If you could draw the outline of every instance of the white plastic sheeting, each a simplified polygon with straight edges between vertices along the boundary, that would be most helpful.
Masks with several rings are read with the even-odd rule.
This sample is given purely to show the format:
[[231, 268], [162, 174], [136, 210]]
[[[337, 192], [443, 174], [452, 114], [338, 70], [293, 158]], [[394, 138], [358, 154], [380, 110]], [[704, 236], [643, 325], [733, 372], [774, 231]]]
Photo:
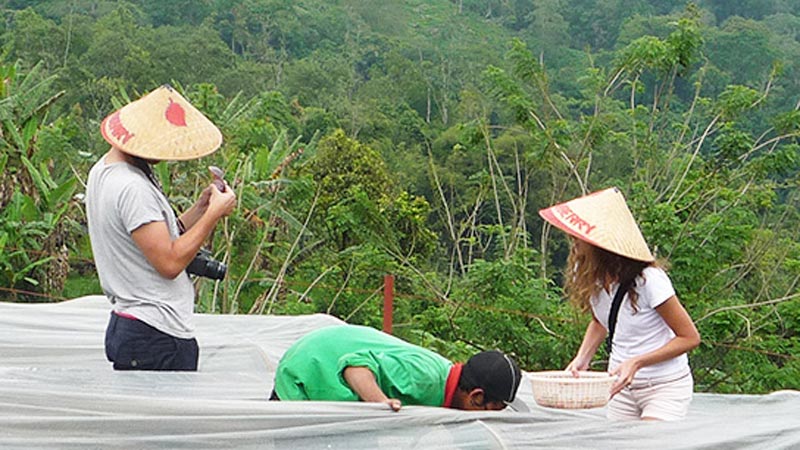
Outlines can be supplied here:
[[283, 352], [296, 338], [313, 329], [341, 322], [329, 316], [247, 316], [197, 315], [197, 331], [201, 349], [200, 370], [196, 373], [114, 372], [104, 357], [103, 337], [110, 306], [103, 296], [91, 296], [57, 304], [31, 305], [0, 303], [0, 448], [126, 448], [392, 449], [471, 449], [534, 448], [567, 449], [578, 448], [611, 449], [669, 448], [680, 449], [742, 448], [757, 449], [800, 448], [800, 392], [783, 391], [763, 396], [697, 394], [686, 420], [668, 423], [612, 422], [604, 418], [605, 409], [563, 410], [540, 408], [533, 401], [529, 383], [523, 383], [518, 394], [530, 411], [468, 412], [439, 408], [406, 406], [397, 414], [377, 404], [320, 402], [268, 402], [275, 366]]

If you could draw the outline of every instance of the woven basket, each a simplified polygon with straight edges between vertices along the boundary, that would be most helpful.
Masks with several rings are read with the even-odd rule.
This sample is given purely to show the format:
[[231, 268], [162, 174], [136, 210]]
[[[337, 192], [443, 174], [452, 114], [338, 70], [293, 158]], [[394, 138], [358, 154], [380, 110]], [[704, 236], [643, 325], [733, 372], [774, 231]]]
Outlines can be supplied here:
[[616, 378], [605, 372], [595, 372], [585, 371], [579, 372], [580, 377], [574, 377], [570, 372], [562, 371], [533, 372], [529, 376], [531, 381], [535, 402], [541, 406], [566, 409], [577, 409], [601, 407], [608, 402], [610, 388]]

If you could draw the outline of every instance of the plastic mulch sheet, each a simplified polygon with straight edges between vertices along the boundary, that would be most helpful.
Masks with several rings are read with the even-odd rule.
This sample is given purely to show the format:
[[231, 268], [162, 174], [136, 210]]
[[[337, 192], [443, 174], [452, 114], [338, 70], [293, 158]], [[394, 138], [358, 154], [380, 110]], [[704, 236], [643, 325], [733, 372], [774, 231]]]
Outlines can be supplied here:
[[469, 412], [442, 408], [406, 406], [397, 414], [377, 404], [322, 402], [268, 402], [275, 367], [282, 354], [294, 340], [313, 329], [341, 322], [326, 315], [279, 316], [197, 315], [196, 325], [201, 354], [198, 373], [114, 372], [104, 357], [103, 336], [111, 305], [101, 296], [91, 296], [56, 304], [22, 304], [0, 303], [0, 448], [151, 448], [366, 449], [501, 449], [505, 448], [680, 449], [759, 449], [800, 448], [800, 392], [783, 391], [761, 396], [696, 394], [688, 416], [684, 421], [664, 423], [607, 421], [604, 409], [562, 410], [538, 407], [533, 400], [529, 382], [521, 384], [519, 396], [529, 411]]

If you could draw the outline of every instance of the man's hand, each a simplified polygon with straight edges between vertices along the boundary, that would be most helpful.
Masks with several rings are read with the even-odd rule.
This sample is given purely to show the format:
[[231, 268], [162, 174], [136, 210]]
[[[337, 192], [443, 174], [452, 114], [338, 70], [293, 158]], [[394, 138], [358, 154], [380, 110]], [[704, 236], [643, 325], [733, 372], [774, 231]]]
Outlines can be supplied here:
[[368, 367], [351, 366], [344, 369], [343, 374], [344, 379], [362, 401], [371, 402], [385, 403], [394, 411], [399, 411], [402, 405], [400, 400], [388, 398], [378, 385], [374, 375]]
[[400, 400], [398, 399], [388, 399], [384, 402], [394, 411], [399, 411], [401, 408], [402, 404]]
[[203, 190], [198, 198], [195, 203], [195, 207], [199, 209], [201, 215], [205, 212], [208, 206], [211, 195], [211, 185], [207, 185]]
[[208, 209], [214, 217], [218, 219], [227, 216], [232, 212], [236, 205], [236, 196], [232, 189], [226, 184], [225, 192], [221, 192], [213, 183], [210, 187], [211, 194], [209, 200]]
[[206, 191], [209, 191], [208, 203], [204, 212], [200, 213], [202, 206], [193, 209], [190, 213], [182, 215], [181, 219], [186, 227], [186, 232], [173, 241], [165, 222], [161, 221], [145, 224], [133, 231], [131, 235], [134, 241], [151, 264], [164, 278], [173, 279], [183, 272], [187, 266], [195, 256], [205, 240], [212, 231], [219, 219], [230, 214], [236, 206], [236, 195], [228, 186], [224, 192], [220, 192], [214, 185], [210, 185], [201, 195], [198, 203], [202, 202]]
[[233, 210], [236, 204], [236, 198], [235, 194], [230, 187], [223, 180], [218, 181], [223, 185], [224, 190], [220, 190], [215, 182], [205, 187], [192, 207], [183, 213], [180, 218], [186, 229], [187, 230], [193, 227], [211, 207], [212, 209], [211, 217], [216, 221], [223, 217], [228, 216]]

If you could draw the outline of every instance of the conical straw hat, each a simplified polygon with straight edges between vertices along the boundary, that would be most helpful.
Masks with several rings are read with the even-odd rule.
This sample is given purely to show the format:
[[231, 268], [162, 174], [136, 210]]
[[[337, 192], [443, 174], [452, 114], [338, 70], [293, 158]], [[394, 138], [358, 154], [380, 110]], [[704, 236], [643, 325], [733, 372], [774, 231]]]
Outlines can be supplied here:
[[101, 125], [101, 133], [107, 142], [128, 154], [150, 160], [186, 160], [195, 159], [212, 153], [222, 144], [222, 134], [214, 124], [169, 85], [163, 85], [135, 101], [128, 104], [105, 118]]
[[650, 262], [655, 260], [649, 249], [645, 240], [620, 191], [616, 188], [610, 188], [540, 210], [539, 214], [548, 222], [571, 235], [588, 243], [622, 256], [641, 261]]

